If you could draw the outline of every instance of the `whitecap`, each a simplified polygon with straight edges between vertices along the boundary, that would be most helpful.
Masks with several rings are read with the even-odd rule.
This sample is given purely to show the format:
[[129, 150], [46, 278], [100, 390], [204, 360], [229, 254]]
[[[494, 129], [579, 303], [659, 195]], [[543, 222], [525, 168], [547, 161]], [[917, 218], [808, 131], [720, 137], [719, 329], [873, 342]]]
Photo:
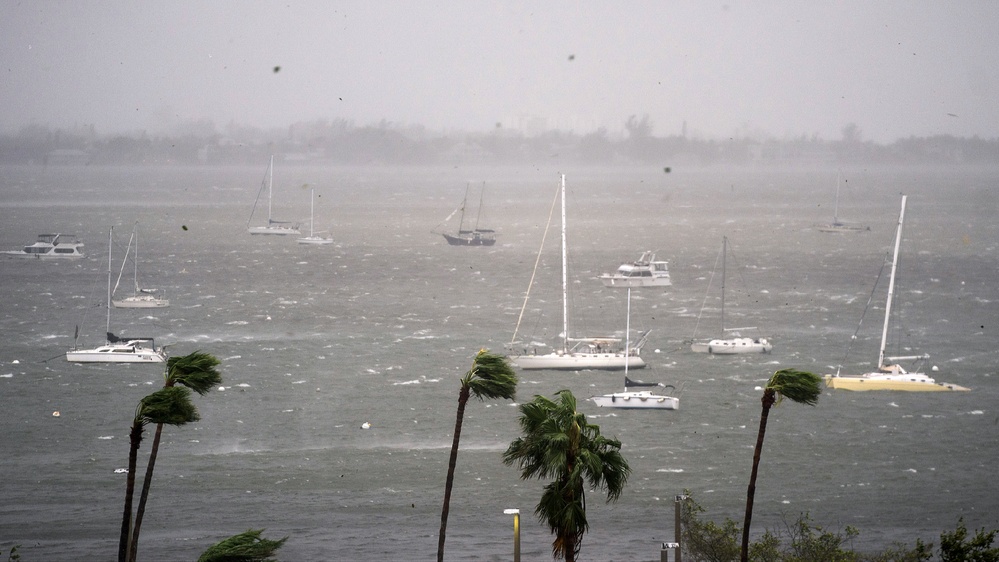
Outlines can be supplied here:
[[665, 468], [661, 469], [657, 469], [656, 472], [665, 473], [682, 473], [685, 471], [682, 469], [668, 469]]
[[13, 376], [12, 372], [7, 374], [4, 374], [0, 375], [0, 378], [12, 378]]
[[114, 438], [114, 436], [112, 435], [109, 435], [105, 436], [100, 436], [96, 439], [103, 440], [110, 440]]
[[295, 381], [291, 384], [302, 384], [308, 381], [304, 380], [297, 380], [299, 381]]

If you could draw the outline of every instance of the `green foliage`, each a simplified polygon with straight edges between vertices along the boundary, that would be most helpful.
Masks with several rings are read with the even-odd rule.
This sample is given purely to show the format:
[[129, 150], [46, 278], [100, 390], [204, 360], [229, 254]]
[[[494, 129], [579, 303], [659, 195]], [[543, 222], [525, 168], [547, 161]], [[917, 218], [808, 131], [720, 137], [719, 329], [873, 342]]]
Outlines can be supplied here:
[[[873, 554], [856, 552], [849, 544], [860, 534], [856, 528], [849, 526], [842, 532], [834, 532], [815, 525], [809, 514], [803, 513], [793, 522], [785, 522], [781, 530], [766, 530], [763, 536], [749, 546], [749, 559], [753, 562], [926, 562], [932, 559], [933, 545], [917, 540], [914, 549], [897, 544]], [[740, 557], [739, 537], [743, 531], [734, 520], [726, 517], [722, 524], [703, 520], [704, 509], [686, 492], [680, 511], [683, 558], [686, 562], [730, 562]], [[941, 551], [941, 559], [945, 562], [964, 560], [979, 562], [999, 562], [996, 558], [962, 558], [958, 556], [971, 556], [968, 550], [962, 550], [949, 559]], [[965, 536], [958, 527], [958, 542], [963, 544]], [[985, 541], [990, 537], [981, 530], [978, 535]]]
[[535, 509], [535, 514], [556, 537], [553, 543], [553, 557], [573, 561], [579, 552], [582, 538], [587, 529], [585, 493], [587, 488], [606, 490], [608, 502], [619, 499], [632, 469], [620, 453], [621, 441], [601, 436], [599, 427], [587, 422], [585, 414], [576, 411], [576, 399], [568, 389], [557, 392], [558, 401], [554, 401], [543, 396], [535, 396], [532, 402], [520, 405], [521, 415], [519, 420], [523, 435], [513, 441], [503, 455], [504, 464], [517, 464], [521, 470], [521, 478], [553, 478], [552, 482], [544, 487], [541, 499]]
[[177, 384], [187, 387], [200, 395], [204, 395], [221, 382], [223, 378], [216, 368], [221, 362], [214, 356], [200, 351], [196, 351], [188, 355], [179, 357], [171, 357], [167, 360], [166, 379], [165, 386], [173, 386]]
[[168, 425], [181, 425], [199, 420], [200, 416], [190, 398], [191, 391], [185, 387], [168, 387], [159, 390], [141, 399], [135, 420], [143, 424], [154, 423], [160, 423]]
[[473, 361], [473, 366], [462, 380], [462, 384], [468, 386], [472, 395], [482, 400], [487, 397], [492, 398], [514, 399], [518, 380], [518, 376], [504, 356], [495, 354], [482, 348]]
[[[21, 545], [15, 545], [11, 547], [8, 556], [8, 562], [16, 562], [20, 560], [20, 554], [16, 551], [18, 551]], [[2, 551], [0, 551], [0, 555], [2, 555]]]
[[271, 556], [284, 544], [288, 537], [277, 540], [272, 540], [261, 538], [263, 529], [257, 530], [251, 529], [243, 533], [232, 536], [210, 547], [198, 558], [198, 562], [276, 562]]
[[775, 372], [767, 383], [766, 390], [773, 390], [777, 395], [778, 405], [785, 397], [797, 403], [802, 403], [815, 406], [822, 392], [822, 379], [817, 374], [793, 369], [784, 369]]
[[945, 532], [941, 534], [940, 557], [942, 562], [999, 562], [999, 547], [993, 547], [992, 544], [997, 534], [997, 530], [987, 531], [983, 528], [978, 530], [973, 538], [968, 541], [968, 531], [962, 517], [958, 522], [956, 530], [952, 533]]
[[741, 529], [735, 521], [727, 517], [721, 526], [712, 521], [701, 520], [701, 515], [705, 512], [704, 508], [694, 501], [689, 492], [685, 491], [680, 515], [681, 523], [681, 546], [683, 554], [683, 559], [693, 562], [729, 562], [738, 559], [740, 551], [739, 538], [741, 534]]

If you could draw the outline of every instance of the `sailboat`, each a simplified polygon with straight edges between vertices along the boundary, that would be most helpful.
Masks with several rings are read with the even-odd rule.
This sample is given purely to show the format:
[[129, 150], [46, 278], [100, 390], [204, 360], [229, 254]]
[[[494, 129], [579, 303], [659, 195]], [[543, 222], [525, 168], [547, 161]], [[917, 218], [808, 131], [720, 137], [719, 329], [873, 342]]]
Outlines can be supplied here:
[[480, 194], [480, 200], [474, 228], [469, 230], [465, 228], [464, 221], [469, 187], [467, 184], [465, 195], [460, 206], [453, 211], [441, 224], [447, 223], [454, 215], [460, 211], [459, 227], [457, 231], [453, 233], [442, 232], [442, 234], [450, 246], [492, 246], [496, 242], [494, 230], [486, 229], [481, 229], [478, 225], [482, 207], [482, 201], [484, 193], [484, 186]]
[[80, 363], [162, 363], [166, 361], [166, 356], [162, 348], [156, 348], [153, 338], [121, 338], [113, 334], [110, 329], [112, 287], [111, 289], [113, 226], [109, 233], [109, 243], [107, 297], [106, 307], [107, 311], [106, 336], [106, 344], [92, 349], [75, 349], [66, 352], [66, 361]]
[[[679, 405], [679, 397], [655, 394], [650, 390], [640, 390], [657, 387], [670, 388], [676, 389], [671, 385], [664, 385], [660, 383], [647, 383], [640, 381], [633, 381], [628, 376], [628, 366], [626, 362], [624, 378], [624, 391], [589, 398], [599, 407], [603, 407], [623, 409], [644, 409], [677, 410]], [[630, 332], [630, 308], [631, 288], [628, 288], [628, 323]]]
[[302, 237], [297, 239], [298, 244], [321, 245], [333, 244], [333, 241], [331, 237], [316, 236], [314, 229], [314, 188], [311, 192], [310, 219], [310, 232], [308, 237]]
[[896, 361], [928, 359], [928, 355], [885, 357], [886, 345], [890, 322], [892, 305], [894, 298], [894, 289], [907, 196], [903, 195], [896, 233], [881, 341], [878, 359], [878, 371], [855, 376], [841, 375], [838, 369], [836, 374], [824, 375], [827, 388], [858, 391], [879, 390], [912, 391], [917, 392], [942, 391], [969, 391], [966, 387], [949, 383], [939, 383], [923, 373], [909, 373]]
[[[713, 339], [706, 342], [694, 342], [691, 346], [691, 351], [714, 354], [727, 354], [766, 353], [772, 351], [773, 345], [766, 338], [733, 337]], [[721, 319], [722, 333], [731, 332], [739, 332], [745, 330], [755, 330], [755, 327], [725, 328], [725, 291], [727, 244], [727, 237], [723, 237], [723, 243], [721, 251], [722, 276], [721, 285]], [[705, 308], [702, 303], [701, 314]]]
[[[267, 171], [263, 180], [248, 221], [247, 226], [248, 232], [252, 235], [288, 235], [292, 234], [296, 235], [301, 234], [297, 226], [285, 221], [277, 221], [272, 218], [273, 172], [273, 164], [274, 158], [272, 154]], [[250, 226], [258, 202], [265, 188], [267, 189], [268, 195], [268, 217], [266, 225], [258, 226]]]
[[824, 225], [818, 226], [817, 230], [821, 232], [834, 233], [848, 233], [866, 231], [870, 231], [870, 228], [858, 225], [852, 225], [841, 222], [838, 217], [838, 206], [841, 178], [838, 173], [837, 178], [836, 194], [833, 219], [831, 223]]
[[[562, 285], [562, 330], [560, 346], [547, 354], [538, 354], [536, 349], [529, 351], [523, 347], [520, 353], [513, 353], [508, 357], [514, 365], [526, 370], [550, 369], [555, 370], [584, 370], [588, 369], [609, 370], [620, 370], [628, 367], [636, 369], [645, 367], [645, 363], [639, 355], [641, 348], [649, 334], [645, 334], [634, 347], [626, 343], [623, 349], [620, 348], [621, 340], [615, 337], [591, 337], [569, 338], [567, 279], [566, 209], [565, 200], [565, 176], [561, 175], [560, 189], [562, 226], [561, 233]], [[530, 285], [510, 345], [511, 350], [517, 346], [517, 332], [529, 299]], [[542, 255], [539, 249], [538, 263]]]
[[[139, 286], [137, 273], [138, 253], [138, 244], [137, 223], [130, 238], [125, 257], [122, 263], [122, 267], [112, 293], [112, 303], [115, 308], [161, 308], [169, 306], [169, 300], [156, 295], [156, 289], [144, 289]], [[117, 289], [120, 283], [124, 269], [128, 261], [128, 254], [132, 246], [133, 239], [135, 243], [135, 254], [133, 258], [133, 270], [134, 290], [132, 295], [121, 299], [114, 299], [113, 296]]]

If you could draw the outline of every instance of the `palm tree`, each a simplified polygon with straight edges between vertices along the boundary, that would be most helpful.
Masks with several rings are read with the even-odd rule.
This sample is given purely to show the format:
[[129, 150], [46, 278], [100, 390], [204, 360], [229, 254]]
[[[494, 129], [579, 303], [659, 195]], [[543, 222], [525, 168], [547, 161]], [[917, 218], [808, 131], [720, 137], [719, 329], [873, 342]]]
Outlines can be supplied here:
[[558, 402], [542, 396], [535, 396], [532, 402], [521, 405], [520, 424], [524, 435], [513, 441], [503, 455], [504, 464], [517, 463], [522, 471], [521, 478], [554, 478], [552, 482], [545, 486], [541, 499], [535, 510], [535, 515], [548, 526], [555, 538], [552, 548], [553, 558], [573, 562], [580, 551], [581, 540], [588, 527], [585, 511], [585, 481], [593, 489], [606, 489], [608, 502], [619, 499], [632, 469], [620, 453], [621, 441], [601, 436], [599, 427], [588, 423], [584, 414], [576, 411], [576, 399], [568, 389], [557, 392]]
[[140, 400], [134, 416], [130, 433], [130, 443], [127, 482], [118, 557], [119, 562], [126, 562], [128, 558], [128, 549], [132, 528], [132, 505], [135, 482], [135, 473], [138, 451], [145, 425], [150, 423], [176, 425], [182, 425], [200, 419], [196, 409], [190, 399], [190, 390], [185, 387], [162, 388]]
[[784, 369], [775, 372], [766, 385], [762, 399], [762, 410], [758, 435], [754, 453], [751, 475], [748, 489], [746, 510], [743, 531], [741, 554], [741, 562], [748, 562], [749, 536], [757, 476], [770, 408], [777, 405], [786, 398], [798, 403], [802, 403], [814, 406], [818, 401], [821, 392], [821, 378], [813, 373], [791, 369]]
[[[196, 351], [188, 355], [180, 357], [170, 357], [167, 362], [164, 378], [164, 388], [173, 387], [178, 384], [188, 388], [202, 396], [221, 383], [222, 377], [216, 368], [221, 361], [212, 355], [200, 351]], [[163, 424], [158, 423], [155, 431], [138, 504], [130, 542], [128, 562], [136, 562], [139, 533], [150, 488], [162, 432]]]
[[210, 547], [198, 558], [198, 562], [271, 562], [271, 557], [284, 543], [288, 537], [277, 540], [272, 540], [261, 538], [262, 529], [258, 530], [251, 529], [243, 533], [238, 534], [223, 540]]
[[481, 349], [473, 360], [472, 367], [462, 378], [458, 399], [458, 406], [444, 494], [437, 556], [438, 562], [442, 562], [443, 558], [450, 499], [453, 483], [464, 411], [469, 398], [473, 395], [481, 401], [485, 398], [493, 398], [514, 399], [518, 378], [505, 357]]

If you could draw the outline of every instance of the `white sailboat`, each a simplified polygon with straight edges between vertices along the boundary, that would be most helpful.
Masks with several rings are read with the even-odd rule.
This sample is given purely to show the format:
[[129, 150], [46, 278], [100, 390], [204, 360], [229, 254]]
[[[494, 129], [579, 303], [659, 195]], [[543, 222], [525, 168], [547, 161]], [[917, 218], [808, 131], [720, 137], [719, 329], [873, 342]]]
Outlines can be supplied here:
[[838, 205], [841, 181], [840, 175], [838, 173], [837, 178], [836, 195], [834, 209], [833, 221], [829, 224], [818, 226], [817, 230], [821, 232], [832, 233], [852, 233], [866, 231], [870, 231], [869, 227], [844, 223], [839, 220], [838, 213]]
[[[589, 398], [599, 407], [604, 407], [622, 409], [642, 409], [675, 410], [679, 407], [679, 397], [668, 395], [659, 395], [644, 389], [659, 387], [676, 389], [671, 385], [664, 385], [660, 383], [647, 383], [639, 381], [632, 381], [628, 376], [628, 366], [626, 362], [624, 378], [624, 391]], [[630, 308], [631, 288], [628, 288], [628, 323], [630, 332]]]
[[334, 243], [331, 237], [317, 236], [314, 230], [314, 188], [311, 191], [310, 218], [310, 232], [308, 237], [302, 237], [297, 239], [298, 244], [319, 245], [326, 245]]
[[[712, 339], [706, 342], [693, 342], [690, 349], [695, 352], [726, 355], [735, 354], [758, 353], [769, 353], [773, 347], [772, 343], [766, 338], [738, 337]], [[746, 330], [756, 330], [757, 327], [725, 328], [725, 291], [727, 244], [727, 237], [723, 237], [723, 243], [720, 256], [722, 273], [721, 286], [721, 323], [723, 336], [726, 332], [733, 332], [737, 333]], [[702, 303], [701, 314], [705, 308]], [[699, 313], [698, 322], [701, 318]]]
[[112, 259], [111, 254], [113, 238], [113, 227], [109, 233], [109, 249], [106, 310], [107, 308], [106, 335], [107, 339], [105, 344], [91, 349], [75, 349], [66, 352], [66, 361], [80, 363], [162, 363], [166, 361], [166, 356], [162, 348], [156, 348], [153, 338], [122, 338], [115, 336], [110, 330], [111, 306], [112, 291], [111, 287], [112, 267]]
[[[274, 159], [272, 154], [270, 158], [270, 162], [256, 199], [247, 224], [247, 230], [252, 235], [296, 235], [301, 234], [297, 226], [285, 221], [277, 221], [272, 218], [273, 174], [273, 163]], [[258, 202], [265, 188], [267, 189], [268, 195], [268, 215], [266, 225], [254, 226], [250, 226]]]
[[[566, 219], [565, 192], [565, 176], [561, 175], [560, 189], [562, 226], [561, 233], [562, 279], [562, 331], [560, 346], [548, 353], [538, 354], [536, 348], [529, 350], [522, 346], [520, 352], [513, 352], [509, 357], [512, 363], [523, 369], [576, 370], [596, 369], [601, 370], [620, 370], [629, 367], [636, 369], [645, 367], [645, 363], [638, 354], [648, 335], [644, 335], [636, 345], [630, 346], [627, 342], [622, 350], [620, 338], [610, 337], [590, 337], [570, 338], [568, 315]], [[517, 347], [517, 334], [520, 323], [520, 318], [510, 344], [511, 351]], [[528, 302], [530, 290], [530, 284], [520, 315], [521, 319]], [[538, 262], [542, 256], [539, 250]]]
[[880, 348], [877, 371], [855, 376], [841, 375], [838, 369], [836, 374], [825, 375], [824, 379], [828, 388], [858, 391], [885, 390], [925, 392], [936, 391], [969, 391], [966, 387], [949, 383], [938, 383], [932, 378], [920, 372], [909, 373], [896, 361], [925, 360], [929, 355], [886, 357], [886, 345], [890, 322], [891, 309], [894, 298], [894, 288], [907, 196], [903, 195], [895, 240]]
[[[122, 267], [112, 293], [112, 305], [117, 308], [161, 308], [169, 306], [169, 300], [157, 295], [157, 290], [141, 288], [138, 281], [137, 267], [138, 259], [138, 237], [137, 222], [127, 246], [125, 258], [122, 263]], [[124, 269], [128, 261], [128, 254], [131, 249], [133, 240], [135, 244], [135, 253], [133, 259], [133, 270], [134, 290], [132, 295], [121, 299], [114, 299], [113, 296], [117, 290], [121, 280]]]

